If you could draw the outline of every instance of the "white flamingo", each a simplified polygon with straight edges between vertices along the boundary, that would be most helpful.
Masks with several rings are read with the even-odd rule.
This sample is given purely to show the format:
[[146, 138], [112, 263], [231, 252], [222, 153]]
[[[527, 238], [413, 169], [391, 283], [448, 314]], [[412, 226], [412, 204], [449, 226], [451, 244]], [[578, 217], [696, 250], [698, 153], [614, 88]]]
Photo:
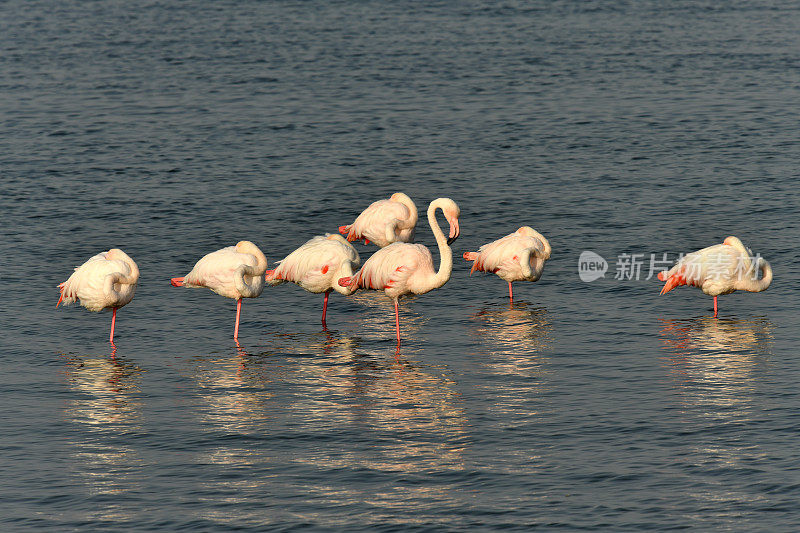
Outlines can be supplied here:
[[398, 192], [392, 195], [389, 199], [379, 200], [369, 205], [355, 220], [352, 224], [339, 226], [339, 232], [346, 236], [348, 241], [364, 239], [366, 244], [372, 242], [382, 248], [396, 242], [413, 242], [415, 229], [418, 217], [417, 209], [413, 201], [406, 194]]
[[[449, 280], [452, 270], [452, 251], [449, 246], [459, 235], [460, 231], [458, 220], [460, 209], [454, 201], [448, 198], [438, 198], [430, 203], [427, 212], [427, 218], [436, 240], [440, 254], [440, 265], [438, 271], [434, 270], [433, 259], [430, 251], [423, 245], [396, 242], [379, 250], [369, 258], [354, 276], [341, 278], [338, 283], [352, 290], [361, 289], [383, 290], [386, 295], [394, 300], [398, 348], [400, 343], [398, 299], [405, 294], [423, 294], [442, 286]], [[436, 220], [435, 213], [437, 209], [441, 209], [450, 226], [449, 239], [445, 237]]]
[[523, 226], [515, 232], [480, 247], [477, 252], [466, 252], [462, 255], [466, 261], [474, 261], [470, 273], [477, 271], [482, 271], [495, 273], [502, 279], [508, 282], [509, 298], [513, 301], [512, 282], [524, 280], [534, 282], [540, 279], [546, 262], [551, 256], [551, 246], [545, 237], [531, 227]]
[[353, 291], [338, 284], [339, 278], [352, 276], [354, 267], [360, 265], [360, 258], [354, 247], [339, 234], [327, 234], [323, 236], [316, 236], [299, 247], [278, 263], [278, 268], [266, 271], [265, 280], [271, 285], [277, 285], [287, 281], [292, 282], [312, 293], [324, 293], [322, 320], [323, 328], [326, 324], [326, 314], [329, 295], [332, 289], [347, 296]]
[[[745, 247], [737, 237], [729, 236], [720, 244], [711, 246], [685, 255], [669, 271], [663, 271], [658, 274], [658, 279], [666, 282], [660, 294], [664, 294], [681, 285], [689, 285], [699, 287], [704, 293], [714, 297], [714, 317], [718, 316], [717, 296], [731, 293], [737, 290], [760, 292], [768, 288], [772, 280], [772, 270], [770, 264], [760, 256], [754, 262], [751, 250]], [[761, 279], [757, 279], [760, 271]]]
[[112, 309], [112, 320], [109, 340], [113, 344], [116, 314], [117, 309], [127, 304], [133, 299], [139, 276], [139, 269], [135, 262], [122, 250], [115, 248], [105, 252], [97, 254], [75, 269], [74, 273], [64, 282], [58, 285], [60, 292], [60, 297], [56, 307], [62, 303], [67, 305], [79, 300], [81, 305], [89, 310], [98, 312], [104, 309]]
[[187, 275], [171, 279], [172, 285], [194, 288], [205, 287], [222, 296], [238, 300], [234, 333], [234, 339], [238, 339], [238, 333], [242, 298], [256, 298], [262, 293], [264, 285], [264, 275], [267, 268], [267, 259], [258, 247], [250, 241], [240, 241], [234, 246], [224, 248], [208, 254], [201, 258]]

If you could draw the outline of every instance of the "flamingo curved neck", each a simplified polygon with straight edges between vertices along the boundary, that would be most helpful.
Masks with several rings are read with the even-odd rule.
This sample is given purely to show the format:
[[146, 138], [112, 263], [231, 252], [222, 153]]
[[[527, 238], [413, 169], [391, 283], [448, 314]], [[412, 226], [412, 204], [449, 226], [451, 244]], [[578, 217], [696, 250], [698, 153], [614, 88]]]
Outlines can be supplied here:
[[539, 238], [543, 244], [544, 246], [543, 258], [545, 259], [549, 259], [551, 255], [552, 250], [551, 246], [549, 242], [545, 237], [540, 235]]
[[264, 281], [264, 275], [267, 269], [268, 264], [265, 256], [258, 247], [248, 241], [244, 241], [237, 244], [237, 251], [244, 253], [248, 253], [254, 256], [256, 260], [256, 266], [244, 265], [239, 266], [234, 273], [234, 278], [236, 287], [243, 297], [255, 297], [259, 295], [263, 289]]
[[104, 286], [104, 290], [107, 295], [115, 299], [119, 300], [122, 296], [124, 288], [120, 286], [120, 290], [115, 289], [116, 285], [133, 286], [137, 284], [140, 273], [137, 264], [131, 260], [126, 260], [125, 263], [130, 267], [130, 272], [126, 275], [122, 273], [118, 272], [106, 275]]
[[437, 243], [440, 255], [440, 263], [439, 268], [432, 281], [433, 288], [438, 288], [445, 284], [451, 276], [453, 263], [452, 251], [447, 242], [447, 240], [436, 219], [435, 213], [437, 209], [444, 209], [435, 201], [429, 205], [427, 212], [428, 221]]
[[242, 265], [236, 269], [234, 274], [236, 287], [243, 297], [253, 297], [258, 296], [263, 289], [264, 273], [258, 273], [256, 268], [248, 265]]
[[534, 230], [531, 231], [533, 237], [541, 242], [543, 246], [543, 250], [537, 250], [533, 253], [538, 256], [541, 257], [545, 260], [549, 259], [551, 254], [552, 250], [551, 246], [548, 240], [540, 233]]
[[418, 219], [418, 211], [414, 203], [411, 199], [406, 197], [408, 201], [404, 198], [402, 202], [409, 210], [409, 217], [406, 221], [402, 221], [398, 227], [401, 229], [410, 229], [415, 227]]
[[[755, 266], [747, 271], [736, 283], [735, 288], [738, 290], [743, 290], [751, 292], [760, 292], [765, 290], [770, 286], [773, 275], [770, 264], [762, 258], [759, 258]], [[761, 279], [756, 279], [756, 275], [759, 271], [761, 274]]]
[[523, 276], [526, 278], [532, 277], [533, 273], [530, 262], [531, 261], [531, 257], [536, 251], [532, 248], [527, 248], [520, 254], [519, 261]]

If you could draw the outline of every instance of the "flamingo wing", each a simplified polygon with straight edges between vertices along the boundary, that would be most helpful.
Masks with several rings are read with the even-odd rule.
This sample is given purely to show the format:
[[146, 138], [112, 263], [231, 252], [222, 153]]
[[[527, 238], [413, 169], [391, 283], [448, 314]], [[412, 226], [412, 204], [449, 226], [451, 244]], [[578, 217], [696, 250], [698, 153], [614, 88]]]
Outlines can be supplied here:
[[429, 274], [434, 273], [433, 260], [429, 250], [421, 244], [394, 243], [376, 252], [366, 261], [361, 269], [353, 278], [358, 287], [379, 290], [384, 290], [392, 297], [409, 292], [416, 292], [416, 285], [413, 279], [423, 271]]
[[110, 260], [106, 258], [107, 252], [102, 252], [92, 257], [80, 266], [76, 267], [72, 275], [64, 282], [58, 285], [61, 291], [61, 298], [58, 302], [68, 305], [79, 300], [83, 306], [92, 311], [99, 311], [115, 303], [105, 291], [105, 281], [107, 276], [118, 273], [128, 277], [131, 273], [131, 266], [123, 260], [117, 259]]
[[383, 246], [391, 243], [386, 241], [386, 229], [389, 224], [395, 226], [401, 221], [409, 219], [411, 214], [407, 206], [389, 199], [374, 202], [361, 213], [352, 224], [347, 235], [347, 240], [351, 241], [364, 238]]
[[238, 252], [235, 247], [231, 246], [207, 254], [197, 261], [191, 272], [184, 277], [184, 287], [206, 287], [221, 295], [233, 298], [239, 298], [240, 296], [235, 286], [234, 273], [241, 265], [257, 266], [257, 259], [251, 254]]
[[278, 262], [278, 267], [268, 275], [267, 281], [273, 285], [288, 281], [296, 283], [310, 292], [322, 292], [331, 288], [332, 283], [336, 282], [335, 276], [345, 262], [356, 266], [360, 262], [357, 252], [348, 242], [338, 235], [327, 234], [323, 236], [318, 236], [311, 239], [295, 250], [282, 260]]
[[739, 250], [726, 244], [718, 244], [690, 253], [679, 259], [669, 271], [659, 273], [658, 279], [666, 282], [660, 294], [664, 294], [681, 285], [689, 285], [699, 287], [708, 294], [715, 295], [733, 291], [732, 281], [738, 268], [749, 266], [742, 263], [745, 259]]
[[534, 248], [541, 251], [545, 248], [539, 239], [534, 238], [521, 235], [517, 233], [513, 233], [495, 241], [486, 244], [480, 247], [478, 251], [478, 255], [473, 265], [472, 271], [477, 270], [491, 272], [519, 268], [519, 259], [521, 252], [527, 248]]

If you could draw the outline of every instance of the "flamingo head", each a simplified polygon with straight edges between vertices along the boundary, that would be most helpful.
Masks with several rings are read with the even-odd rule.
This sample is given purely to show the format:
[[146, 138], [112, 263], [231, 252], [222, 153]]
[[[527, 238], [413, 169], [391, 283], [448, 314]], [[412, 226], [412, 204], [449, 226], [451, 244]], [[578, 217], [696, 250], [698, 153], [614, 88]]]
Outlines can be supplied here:
[[349, 247], [353, 246], [344, 238], [340, 235], [338, 234], [334, 234], [326, 233], [325, 236], [327, 240], [332, 240], [337, 241], [346, 245]]
[[251, 247], [255, 246], [251, 241], [247, 241], [243, 240], [244, 241], [239, 241], [235, 246], [235, 250], [238, 252], [243, 253], [247, 253]]
[[734, 236], [728, 236], [723, 242], [723, 244], [737, 247], [744, 248], [744, 246], [740, 239]]
[[405, 194], [401, 192], [397, 192], [391, 195], [390, 199], [393, 201], [404, 203], [411, 202], [411, 199]]
[[524, 236], [532, 237], [536, 237], [538, 236], [538, 232], [537, 232], [532, 228], [528, 226], [524, 226], [519, 228], [516, 232], [517, 233]]
[[442, 210], [450, 226], [449, 235], [447, 242], [448, 245], [452, 244], [460, 235], [460, 228], [458, 219], [460, 215], [460, 209], [457, 204], [451, 200], [452, 205], [448, 205]]

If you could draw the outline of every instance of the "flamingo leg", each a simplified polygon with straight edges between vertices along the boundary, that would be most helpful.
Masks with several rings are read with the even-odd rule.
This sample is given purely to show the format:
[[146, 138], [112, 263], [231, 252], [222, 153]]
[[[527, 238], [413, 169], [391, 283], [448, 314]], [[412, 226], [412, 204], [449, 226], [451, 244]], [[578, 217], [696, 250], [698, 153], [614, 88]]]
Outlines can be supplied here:
[[326, 314], [330, 290], [324, 292], [324, 299], [322, 317], [322, 321], [323, 327], [325, 326], [326, 322]]
[[399, 347], [401, 341], [400, 338], [399, 315], [398, 302], [397, 298], [396, 300], [395, 298], [394, 304], [395, 308], [396, 324], [396, 334], [397, 338], [398, 346]]
[[714, 313], [713, 317], [716, 318], [718, 317], [718, 307], [717, 296], [714, 296]]
[[234, 333], [234, 339], [238, 341], [238, 334], [240, 315], [241, 310], [242, 298], [237, 299], [237, 306], [236, 319]]
[[509, 297], [512, 302], [513, 300], [513, 296], [512, 285], [510, 281], [508, 283], [509, 293]]
[[117, 308], [113, 308], [112, 315], [112, 321], [111, 326], [110, 337], [109, 339], [111, 344], [113, 344], [114, 331], [115, 327], [115, 323]]

